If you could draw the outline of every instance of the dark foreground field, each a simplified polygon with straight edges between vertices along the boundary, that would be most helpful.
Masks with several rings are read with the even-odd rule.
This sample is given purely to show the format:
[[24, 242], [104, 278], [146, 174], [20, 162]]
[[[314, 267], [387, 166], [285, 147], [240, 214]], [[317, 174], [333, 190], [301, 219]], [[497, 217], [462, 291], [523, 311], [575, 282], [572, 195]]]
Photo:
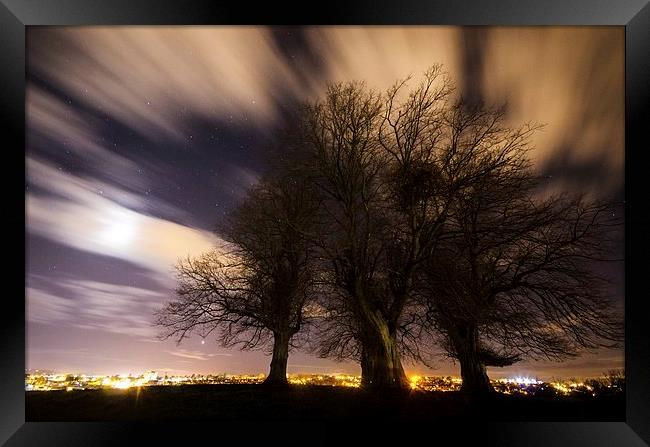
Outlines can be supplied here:
[[270, 420], [360, 420], [418, 420], [423, 421], [442, 418], [473, 417], [483, 420], [506, 421], [624, 421], [625, 413], [623, 397], [600, 399], [540, 398], [497, 395], [487, 399], [473, 399], [460, 393], [451, 392], [443, 393], [414, 392], [406, 396], [373, 395], [357, 389], [313, 386], [292, 387], [287, 390], [267, 389], [259, 385], [193, 385], [189, 386], [144, 387], [139, 389], [32, 392], [26, 392], [26, 421], [94, 421], [167, 419]]

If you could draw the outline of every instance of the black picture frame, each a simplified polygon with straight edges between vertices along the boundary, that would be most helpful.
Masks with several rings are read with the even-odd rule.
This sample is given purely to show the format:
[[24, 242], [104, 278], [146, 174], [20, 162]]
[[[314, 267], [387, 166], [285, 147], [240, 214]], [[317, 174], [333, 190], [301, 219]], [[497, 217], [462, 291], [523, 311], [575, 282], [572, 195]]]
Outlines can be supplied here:
[[383, 426], [328, 426], [326, 430], [313, 426], [294, 427], [288, 424], [279, 428], [283, 438], [259, 421], [242, 421], [242, 427], [231, 423], [225, 426], [215, 421], [208, 423], [65, 423], [25, 422], [25, 329], [24, 284], [20, 283], [20, 262], [10, 262], [5, 268], [5, 277], [13, 287], [5, 291], [0, 328], [0, 442], [9, 446], [28, 445], [128, 445], [145, 440], [147, 445], [155, 443], [152, 436], [166, 443], [190, 444], [195, 437], [207, 435], [208, 442], [221, 443], [224, 436], [233, 436], [246, 445], [254, 439], [304, 444], [316, 439], [350, 443], [353, 437], [340, 434], [352, 428], [359, 434], [386, 440], [393, 437], [407, 443], [410, 436], [430, 435], [430, 442], [439, 441], [441, 434], [451, 434], [458, 443], [478, 434], [483, 443], [507, 446], [587, 445], [592, 446], [641, 446], [650, 444], [650, 339], [645, 331], [644, 290], [650, 247], [650, 211], [644, 185], [648, 167], [647, 127], [650, 122], [648, 99], [650, 87], [650, 7], [647, 0], [514, 0], [496, 1], [476, 0], [397, 2], [323, 3], [321, 8], [305, 3], [302, 8], [281, 6], [272, 1], [258, 7], [244, 2], [226, 4], [206, 1], [121, 0], [117, 1], [83, 0], [0, 0], [0, 112], [5, 148], [3, 155], [10, 158], [3, 173], [4, 187], [5, 223], [10, 224], [3, 239], [16, 241], [16, 255], [4, 258], [12, 260], [24, 259], [25, 248], [13, 234], [25, 234], [24, 201], [18, 186], [25, 173], [24, 159], [18, 149], [24, 147], [25, 67], [25, 27], [30, 25], [269, 24], [536, 25], [616, 25], [625, 27], [626, 63], [625, 232], [626, 335], [625, 344], [626, 400], [626, 421], [609, 423], [549, 422], [471, 424], [454, 428], [448, 423], [390, 431]]

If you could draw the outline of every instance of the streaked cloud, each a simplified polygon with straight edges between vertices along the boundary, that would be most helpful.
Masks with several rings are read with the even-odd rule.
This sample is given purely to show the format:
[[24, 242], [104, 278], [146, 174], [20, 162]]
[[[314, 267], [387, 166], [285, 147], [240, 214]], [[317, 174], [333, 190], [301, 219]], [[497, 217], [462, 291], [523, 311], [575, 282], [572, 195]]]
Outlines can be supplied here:
[[624, 87], [625, 79], [623, 27], [490, 27], [481, 29], [476, 50], [481, 60], [481, 70], [474, 74], [484, 99], [489, 103], [508, 102], [508, 123], [514, 125], [529, 121], [545, 124], [545, 128], [533, 137], [534, 149], [530, 153], [531, 158], [565, 187], [594, 189], [603, 194], [609, 194], [623, 187], [624, 145]]
[[136, 212], [116, 202], [121, 201], [134, 206], [145, 199], [108, 185], [104, 185], [63, 172], [34, 159], [27, 159], [28, 181], [55, 195], [47, 196], [31, 193], [26, 195], [27, 227], [29, 231], [75, 248], [127, 260], [168, 275], [174, 263], [181, 257], [206, 251], [220, 241], [212, 233], [191, 228], [172, 222]]
[[[26, 290], [27, 300], [27, 320], [34, 322], [52, 324], [66, 324], [83, 329], [119, 333], [138, 337], [153, 338], [156, 334], [153, 325], [153, 312], [157, 309], [164, 298], [163, 293], [140, 288], [92, 281], [66, 279], [61, 281], [43, 278], [34, 278], [40, 280], [38, 286], [28, 285]], [[61, 293], [53, 293], [45, 289], [51, 281], [56, 281], [56, 287]]]
[[313, 52], [319, 55], [326, 69], [325, 77], [319, 78], [315, 72], [310, 75], [318, 83], [314, 82], [314, 92], [323, 93], [326, 82], [342, 82], [354, 80], [365, 81], [369, 87], [382, 90], [389, 87], [399, 79], [412, 75], [417, 79], [434, 63], [442, 63], [451, 75], [457, 75], [460, 67], [456, 59], [457, 49], [457, 28], [440, 26], [371, 26], [365, 27], [345, 26], [306, 27], [309, 44]]
[[[298, 84], [275, 47], [269, 30], [258, 27], [112, 27], [85, 27], [49, 28], [31, 33], [36, 37], [39, 32], [47, 33], [49, 39], [35, 38], [30, 44], [29, 70], [57, 84], [76, 100], [103, 111], [154, 140], [169, 138], [184, 140], [186, 133], [182, 115], [188, 111], [205, 118], [228, 118], [232, 114], [248, 114], [254, 123], [264, 126], [275, 118], [275, 103], [282, 99], [274, 95], [276, 85], [283, 85], [289, 89], [298, 88]], [[51, 51], [51, 38], [59, 43], [57, 52]]]
[[210, 359], [214, 357], [221, 356], [231, 357], [233, 355], [230, 353], [206, 353], [198, 351], [194, 351], [181, 349], [174, 351], [165, 351], [169, 354], [174, 356], [188, 359], [205, 361]]

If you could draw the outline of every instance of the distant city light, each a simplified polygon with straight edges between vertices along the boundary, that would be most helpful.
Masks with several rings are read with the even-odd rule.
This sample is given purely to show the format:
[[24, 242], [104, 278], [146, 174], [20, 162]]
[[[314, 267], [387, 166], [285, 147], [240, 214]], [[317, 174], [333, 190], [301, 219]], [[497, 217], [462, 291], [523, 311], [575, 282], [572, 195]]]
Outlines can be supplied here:
[[[162, 375], [154, 371], [148, 371], [137, 376], [124, 374], [111, 376], [51, 373], [36, 372], [32, 374], [26, 374], [25, 391], [73, 391], [89, 389], [108, 389], [123, 390], [151, 386], [173, 386], [203, 384], [261, 384], [267, 376], [262, 373], [254, 375], [246, 374], [233, 375], [223, 374]], [[594, 397], [601, 393], [622, 392], [624, 387], [624, 377], [617, 379], [608, 378], [586, 379], [581, 382], [557, 380], [546, 382], [533, 378], [517, 377], [493, 380], [492, 385], [496, 391], [505, 394], [514, 394], [527, 395], [539, 393], [546, 395], [550, 392], [559, 395], [586, 395]], [[332, 374], [287, 374], [287, 380], [291, 385], [310, 386], [361, 387], [361, 376], [339, 373]], [[434, 392], [460, 391], [462, 384], [461, 377], [438, 377], [414, 375], [409, 377], [410, 388], [415, 391]]]
[[127, 389], [127, 388], [131, 387], [131, 385], [130, 381], [122, 380], [121, 381], [117, 381], [112, 383], [112, 387], [118, 389]]
[[531, 378], [527, 377], [522, 377], [518, 376], [513, 378], [501, 379], [500, 381], [507, 383], [514, 383], [526, 385], [537, 384], [542, 383], [542, 382], [536, 379]]

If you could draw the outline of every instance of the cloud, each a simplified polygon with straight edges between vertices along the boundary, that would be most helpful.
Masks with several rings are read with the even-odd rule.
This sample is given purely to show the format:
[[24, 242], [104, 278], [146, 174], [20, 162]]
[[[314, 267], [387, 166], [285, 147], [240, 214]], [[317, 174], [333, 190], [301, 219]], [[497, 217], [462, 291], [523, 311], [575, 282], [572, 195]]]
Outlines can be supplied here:
[[64, 321], [71, 317], [71, 312], [74, 311], [75, 304], [72, 300], [64, 298], [40, 289], [27, 288], [26, 295], [27, 317], [28, 321], [50, 323]]
[[26, 290], [27, 321], [51, 324], [67, 324], [81, 329], [98, 330], [147, 338], [154, 338], [157, 332], [153, 326], [153, 312], [160, 307], [165, 297], [164, 293], [141, 288], [93, 281], [65, 279], [54, 280], [60, 293], [53, 293], [44, 289], [53, 287], [46, 279], [40, 277], [41, 287], [28, 286]]
[[[456, 31], [453, 27], [433, 26], [411, 26], [407, 27], [387, 26], [355, 27], [345, 26], [306, 27], [307, 39], [313, 50], [324, 61], [327, 72], [326, 81], [335, 82], [357, 80], [364, 80], [371, 88], [386, 89], [398, 80], [412, 74], [416, 78], [420, 77], [427, 68], [436, 63], [442, 63], [453, 76], [459, 68], [456, 59]], [[324, 82], [314, 85], [314, 91], [321, 94], [324, 90]], [[312, 78], [316, 78], [316, 73], [311, 73]]]
[[[272, 28], [215, 26], [207, 27], [66, 27], [28, 30], [28, 72], [54, 85], [62, 97], [68, 97], [94, 113], [84, 114], [31, 82], [27, 91], [27, 119], [34, 132], [54, 141], [66, 141], [85, 154], [85, 163], [106, 165], [105, 172], [120, 176], [119, 186], [143, 180], [134, 174], [132, 162], [105, 149], [97, 134], [101, 127], [95, 116], [104, 115], [155, 141], [178, 141], [177, 148], [184, 147], [193, 118], [234, 122], [247, 118], [247, 124], [267, 131], [280, 115], [280, 107], [296, 99], [315, 99], [323, 94], [327, 82], [361, 80], [380, 90], [412, 73], [417, 79], [430, 65], [441, 62], [461, 89], [468, 74], [463, 55], [469, 51], [464, 27], [400, 26], [312, 26], [293, 30], [301, 39], [302, 51], [283, 47], [284, 32]], [[567, 171], [563, 178], [571, 180], [583, 165], [588, 173], [600, 167], [604, 177], [598, 183], [609, 189], [620, 186], [622, 176], [624, 131], [623, 126], [624, 101], [623, 32], [619, 29], [556, 27], [545, 29], [523, 27], [481, 29], [475, 53], [481, 56], [480, 69], [471, 75], [488, 103], [508, 100], [512, 126], [528, 120], [549, 124], [532, 138], [536, 149], [530, 155], [547, 171]]]
[[[178, 180], [169, 178], [169, 165], [159, 157], [142, 157], [143, 146], [134, 139], [110, 143], [105, 137], [110, 120], [99, 119], [91, 113], [84, 113], [61, 98], [30, 82], [27, 88], [27, 98], [26, 111], [28, 156], [32, 159], [28, 189], [41, 186], [40, 192], [51, 195], [56, 195], [51, 186], [51, 177], [56, 176], [57, 172], [63, 174], [61, 166], [74, 167], [78, 185], [82, 179], [82, 187], [94, 191], [118, 204], [135, 211], [181, 221], [196, 223], [190, 211], [173, 206], [154, 193], [158, 194], [163, 191], [178, 187]], [[243, 184], [244, 189], [250, 185]], [[67, 178], [68, 184], [72, 178]]]
[[222, 26], [206, 27], [66, 27], [29, 30], [28, 49], [28, 72], [56, 85], [62, 93], [82, 105], [107, 115], [153, 141], [171, 140], [182, 142], [188, 138], [189, 128], [187, 121], [189, 117], [232, 122], [246, 117], [250, 124], [265, 130], [278, 119], [281, 107], [293, 99], [314, 99], [324, 92], [327, 81], [365, 80], [373, 87], [384, 89], [409, 74], [419, 75], [434, 63], [444, 63], [451, 72], [456, 70], [454, 29], [447, 27], [345, 27], [316, 26], [294, 31], [302, 36], [313, 60], [294, 59], [299, 52], [284, 49], [272, 29], [267, 27]]
[[104, 185], [63, 172], [29, 157], [27, 164], [29, 182], [55, 195], [51, 197], [29, 192], [26, 197], [27, 227], [29, 231], [63, 244], [82, 250], [127, 260], [167, 275], [179, 257], [198, 254], [208, 250], [221, 241], [211, 233], [136, 212], [111, 199], [122, 200], [136, 205], [144, 199], [108, 185]]
[[40, 136], [59, 142], [88, 157], [105, 156], [110, 153], [97, 141], [96, 132], [89, 116], [83, 116], [72, 107], [33, 83], [29, 83], [26, 92], [26, 113], [29, 137]]
[[196, 360], [206, 361], [213, 357], [218, 356], [227, 356], [229, 357], [233, 355], [229, 353], [205, 353], [198, 351], [193, 351], [180, 349], [175, 351], [165, 351], [169, 354], [174, 356]]
[[[272, 36], [268, 29], [257, 27], [111, 27], [72, 27], [43, 30], [30, 30], [29, 49], [29, 71], [60, 85], [64, 92], [84, 104], [104, 111], [124, 124], [156, 141], [171, 138], [183, 141], [186, 132], [183, 121], [184, 114], [189, 111], [205, 118], [227, 119], [232, 114], [245, 113], [253, 118], [253, 122], [264, 125], [275, 119], [277, 101], [281, 99], [274, 94], [276, 84], [291, 89], [299, 88], [298, 82], [285, 64], [282, 56], [274, 45]], [[53, 42], [58, 43], [56, 51], [52, 51]]]
[[[486, 103], [508, 103], [508, 125], [518, 126], [527, 121], [545, 123], [546, 127], [532, 137], [533, 149], [530, 155], [537, 166], [552, 174], [561, 187], [594, 189], [607, 194], [622, 186], [624, 159], [624, 31], [620, 28], [585, 27], [492, 27], [478, 30], [471, 28], [471, 33], [480, 33], [474, 44], [467, 44], [467, 29], [460, 27], [358, 27], [339, 26], [335, 27], [310, 27], [305, 30], [313, 52], [324, 60], [325, 81], [365, 80], [369, 86], [382, 89], [411, 73], [417, 78], [432, 63], [442, 63], [459, 89], [459, 93], [471, 94], [471, 87], [478, 87]], [[322, 95], [324, 83], [313, 89]]]
[[482, 30], [480, 45], [482, 60], [482, 72], [476, 82], [481, 85], [484, 98], [489, 103], [508, 101], [509, 124], [514, 125], [527, 121], [546, 123], [546, 128], [533, 137], [535, 148], [530, 155], [537, 164], [567, 186], [575, 188], [591, 188], [606, 193], [622, 187], [624, 159], [624, 29], [612, 27], [551, 27], [547, 28], [527, 27], [495, 27]]
[[[172, 138], [183, 142], [187, 137], [186, 120], [189, 116], [230, 121], [247, 115], [250, 123], [264, 129], [278, 117], [279, 105], [291, 99], [316, 98], [324, 92], [326, 82], [364, 80], [372, 87], [383, 89], [409, 74], [417, 76], [434, 63], [442, 63], [456, 82], [464, 78], [463, 54], [467, 47], [463, 28], [438, 26], [312, 26], [296, 29], [313, 60], [291, 59], [301, 52], [283, 49], [272, 29], [267, 27], [145, 27], [65, 27], [28, 30], [28, 72], [57, 85], [61, 92], [83, 105], [118, 120], [126, 126], [156, 141]], [[624, 42], [622, 29], [591, 27], [553, 27], [546, 29], [531, 27], [488, 28], [480, 40], [481, 71], [477, 81], [488, 102], [509, 101], [514, 121], [529, 120], [548, 123], [546, 131], [534, 137], [540, 160], [569, 142], [576, 162], [590, 158], [592, 149], [607, 154], [614, 170], [622, 166], [623, 130]], [[73, 113], [56, 114], [47, 93], [36, 90], [27, 99], [34, 107], [34, 119], [47, 124], [46, 133], [78, 125], [86, 119]], [[84, 132], [75, 131], [70, 135], [94, 145]]]
[[102, 125], [91, 114], [82, 114], [73, 107], [52, 94], [32, 83], [28, 83], [26, 94], [27, 145], [31, 149], [36, 147], [46, 153], [60, 157], [63, 152], [76, 158], [77, 163], [109, 181], [131, 189], [144, 190], [147, 186], [147, 179], [138, 173], [140, 169], [139, 165], [133, 161], [112, 151], [101, 137]]

